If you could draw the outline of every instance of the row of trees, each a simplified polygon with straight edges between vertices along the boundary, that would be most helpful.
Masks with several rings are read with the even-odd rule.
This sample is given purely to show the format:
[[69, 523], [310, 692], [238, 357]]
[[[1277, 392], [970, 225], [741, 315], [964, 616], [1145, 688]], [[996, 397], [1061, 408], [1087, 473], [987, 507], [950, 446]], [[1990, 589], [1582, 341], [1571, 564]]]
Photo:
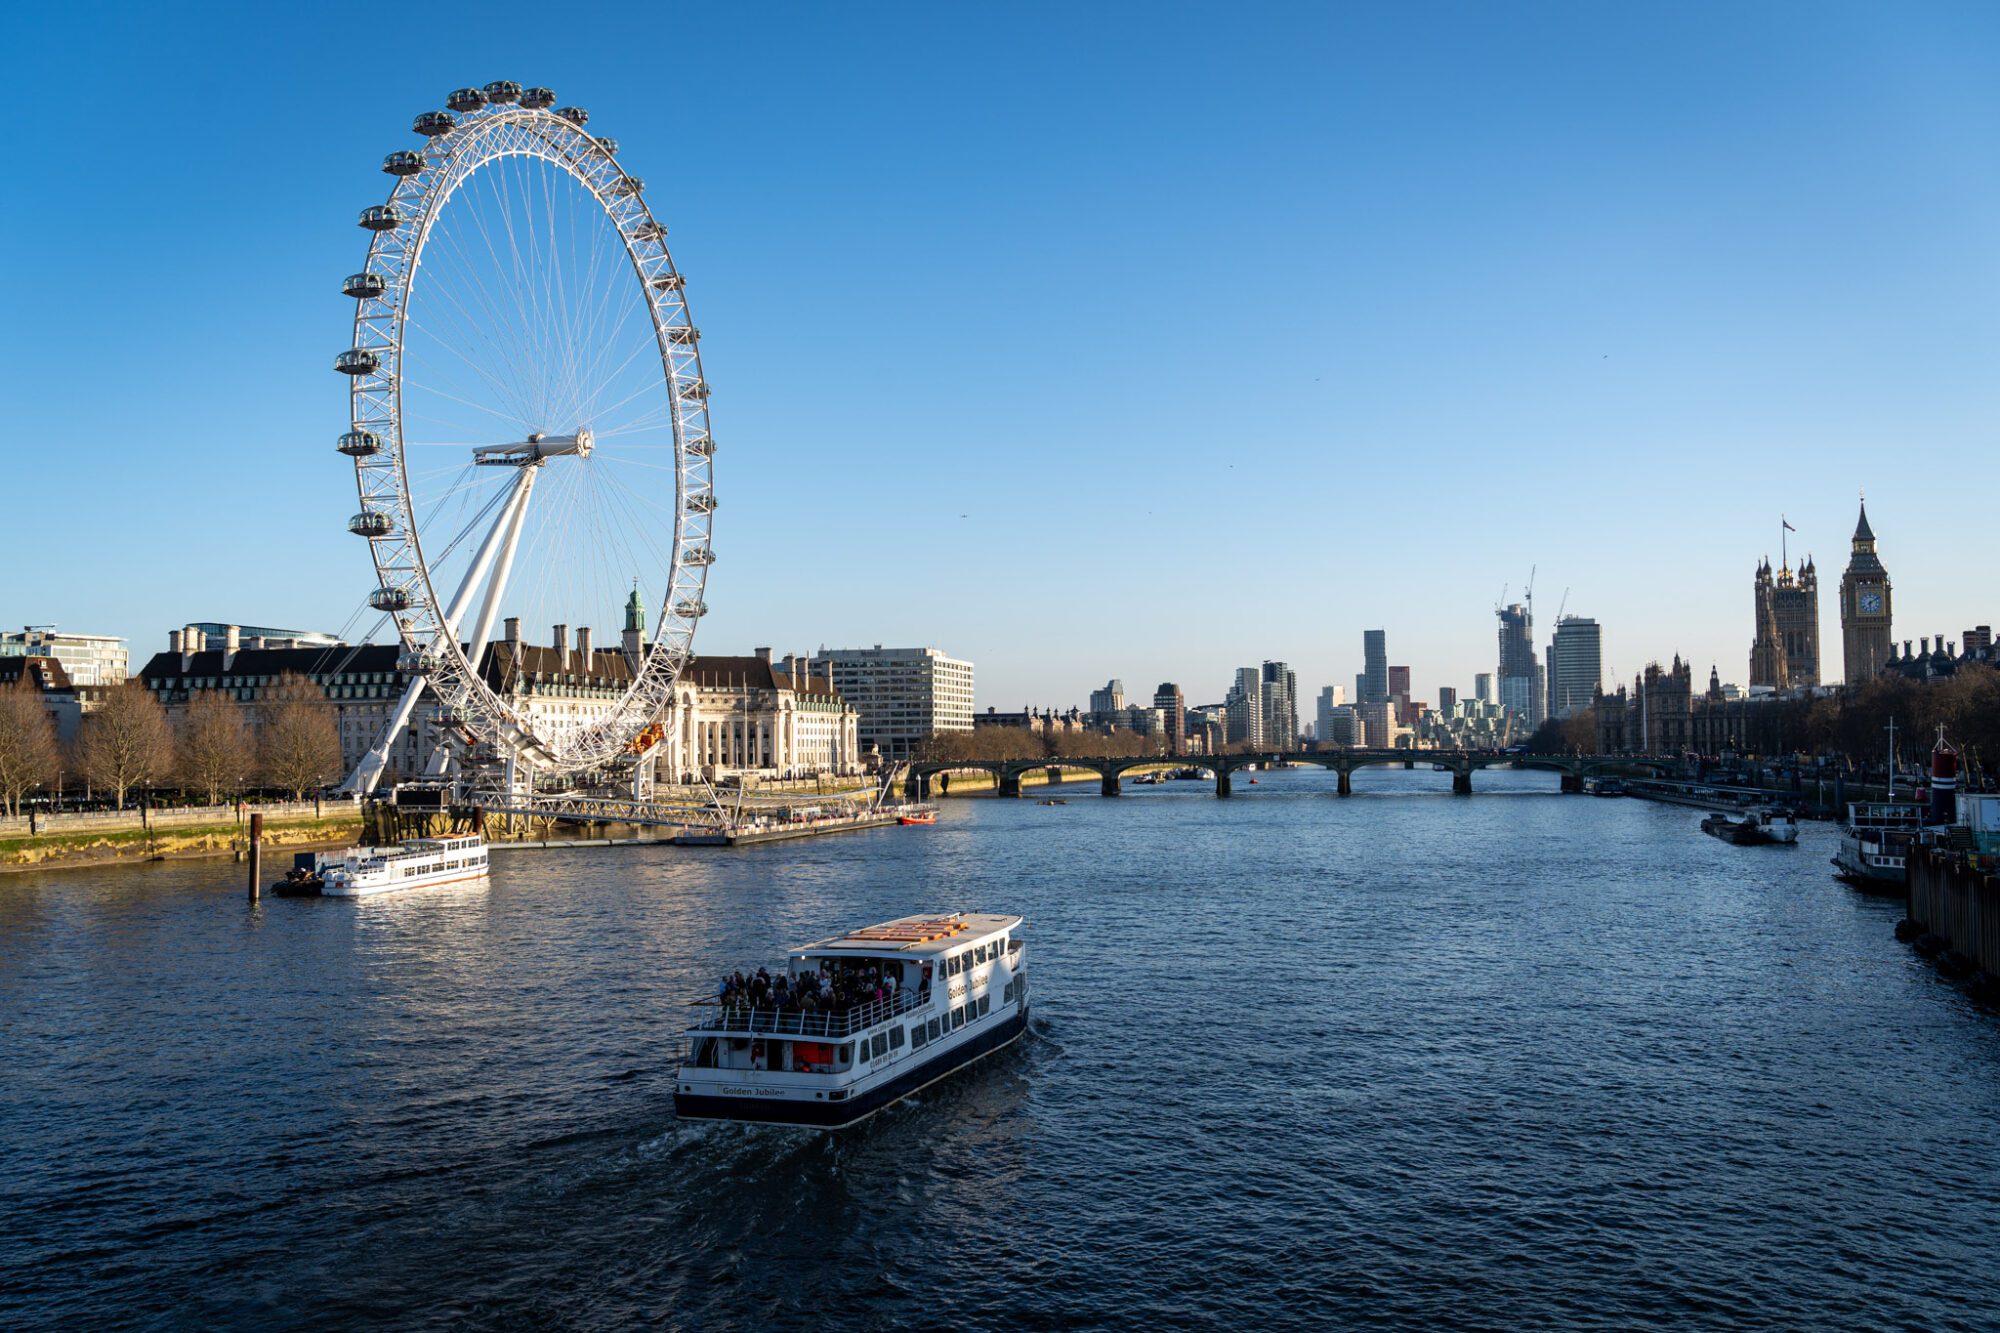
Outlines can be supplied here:
[[[1889, 722], [1894, 720], [1903, 761], [1921, 763], [1941, 725], [1947, 737], [1976, 768], [1989, 769], [2000, 762], [2000, 671], [1978, 663], [1963, 663], [1948, 680], [1926, 682], [1891, 673], [1823, 697], [1779, 699], [1723, 706], [1738, 712], [1745, 734], [1736, 737], [1737, 749], [1766, 755], [1803, 754], [1845, 758], [1859, 765], [1878, 766], [1887, 753]], [[1588, 709], [1566, 720], [1544, 722], [1528, 743], [1530, 750], [1543, 753], [1593, 752], [1597, 747], [1595, 712]]]
[[75, 741], [64, 748], [38, 689], [26, 677], [0, 690], [0, 805], [9, 817], [18, 815], [22, 801], [35, 792], [72, 784], [86, 785], [110, 796], [121, 809], [134, 789], [154, 785], [175, 786], [212, 804], [255, 785], [285, 791], [295, 798], [340, 778], [343, 768], [335, 711], [320, 688], [305, 676], [285, 675], [249, 710], [225, 692], [198, 691], [173, 725], [152, 691], [136, 678], [107, 691], [99, 705], [83, 717]]
[[1055, 759], [1065, 757], [1125, 757], [1164, 753], [1164, 738], [1142, 736], [1126, 730], [1115, 730], [1109, 733], [1038, 731], [1025, 728], [988, 726], [965, 732], [939, 733], [924, 739], [917, 756], [922, 762], [935, 762]]

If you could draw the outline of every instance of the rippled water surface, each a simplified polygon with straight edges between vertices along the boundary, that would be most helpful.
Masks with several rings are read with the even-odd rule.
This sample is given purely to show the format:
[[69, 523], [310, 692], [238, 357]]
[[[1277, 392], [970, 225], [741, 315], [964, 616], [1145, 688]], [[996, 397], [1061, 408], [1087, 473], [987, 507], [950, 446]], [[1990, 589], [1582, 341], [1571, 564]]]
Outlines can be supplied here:
[[[1364, 771], [1344, 802], [1323, 773], [1274, 773], [1222, 803], [1197, 782], [1133, 789], [1114, 802], [1073, 787], [1070, 803], [947, 801], [940, 824], [732, 852], [611, 849], [500, 854], [491, 881], [365, 902], [242, 900], [238, 866], [200, 862], [0, 879], [0, 1326], [107, 1328], [952, 1327], [1698, 1326], [1994, 1328], [2000, 1319], [2000, 1025], [1892, 939], [1898, 905], [1862, 897], [1829, 878], [1832, 829], [1810, 826], [1799, 849], [1738, 849], [1699, 835], [1693, 811], [1557, 795], [1541, 775], [1480, 774], [1475, 798], [1450, 798], [1445, 774]], [[1016, 910], [1028, 916], [1038, 1011], [1026, 1042], [851, 1131], [833, 1135], [675, 1122], [665, 1046], [715, 975], [832, 931], [922, 909]]]

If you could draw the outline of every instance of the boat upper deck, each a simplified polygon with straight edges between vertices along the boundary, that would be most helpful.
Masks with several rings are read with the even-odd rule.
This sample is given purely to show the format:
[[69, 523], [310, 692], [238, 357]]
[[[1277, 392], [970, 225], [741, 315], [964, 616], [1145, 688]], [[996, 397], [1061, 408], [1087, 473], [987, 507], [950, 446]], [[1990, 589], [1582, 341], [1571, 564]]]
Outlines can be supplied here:
[[852, 931], [791, 950], [791, 958], [893, 955], [918, 959], [937, 958], [1019, 928], [1024, 918], [1014, 915], [961, 912], [944, 915], [915, 915]]

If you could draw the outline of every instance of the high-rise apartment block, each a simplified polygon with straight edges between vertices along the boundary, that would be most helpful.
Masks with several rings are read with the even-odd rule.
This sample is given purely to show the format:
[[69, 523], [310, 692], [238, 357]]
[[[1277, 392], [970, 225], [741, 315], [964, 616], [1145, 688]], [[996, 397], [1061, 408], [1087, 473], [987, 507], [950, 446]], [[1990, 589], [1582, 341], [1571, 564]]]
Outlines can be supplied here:
[[858, 713], [858, 740], [863, 748], [875, 746], [888, 761], [911, 759], [922, 740], [943, 732], [971, 732], [973, 725], [973, 663], [953, 659], [933, 648], [888, 649], [879, 645], [865, 649], [822, 649], [810, 659], [813, 672], [831, 671], [837, 691]]
[[1263, 746], [1264, 722], [1262, 711], [1263, 697], [1261, 674], [1256, 668], [1244, 667], [1235, 672], [1235, 680], [1225, 698], [1227, 719], [1225, 740], [1231, 745], [1244, 744], [1258, 749]]
[[1122, 711], [1126, 707], [1124, 687], [1119, 679], [1112, 679], [1101, 689], [1092, 691], [1089, 697], [1089, 711], [1093, 714], [1104, 716]]
[[1499, 656], [1497, 673], [1501, 705], [1517, 714], [1524, 728], [1531, 731], [1541, 723], [1545, 705], [1543, 675], [1534, 646], [1532, 612], [1517, 602], [1497, 611]]
[[1594, 619], [1577, 616], [1566, 616], [1559, 620], [1551, 645], [1548, 667], [1549, 689], [1549, 715], [1556, 718], [1567, 718], [1589, 706], [1602, 683], [1602, 652], [1600, 627]]
[[1267, 661], [1262, 664], [1260, 686], [1264, 724], [1263, 746], [1272, 749], [1291, 749], [1297, 746], [1299, 731], [1296, 674], [1286, 662]]

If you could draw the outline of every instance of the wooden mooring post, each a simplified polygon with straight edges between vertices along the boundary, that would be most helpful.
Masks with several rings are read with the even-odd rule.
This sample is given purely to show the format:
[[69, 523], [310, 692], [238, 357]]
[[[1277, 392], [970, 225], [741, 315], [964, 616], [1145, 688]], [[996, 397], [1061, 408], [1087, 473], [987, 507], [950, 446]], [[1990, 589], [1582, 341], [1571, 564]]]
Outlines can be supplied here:
[[261, 811], [250, 815], [250, 840], [247, 857], [248, 871], [247, 898], [252, 902], [259, 901], [261, 893], [261, 840], [263, 828], [263, 816]]

